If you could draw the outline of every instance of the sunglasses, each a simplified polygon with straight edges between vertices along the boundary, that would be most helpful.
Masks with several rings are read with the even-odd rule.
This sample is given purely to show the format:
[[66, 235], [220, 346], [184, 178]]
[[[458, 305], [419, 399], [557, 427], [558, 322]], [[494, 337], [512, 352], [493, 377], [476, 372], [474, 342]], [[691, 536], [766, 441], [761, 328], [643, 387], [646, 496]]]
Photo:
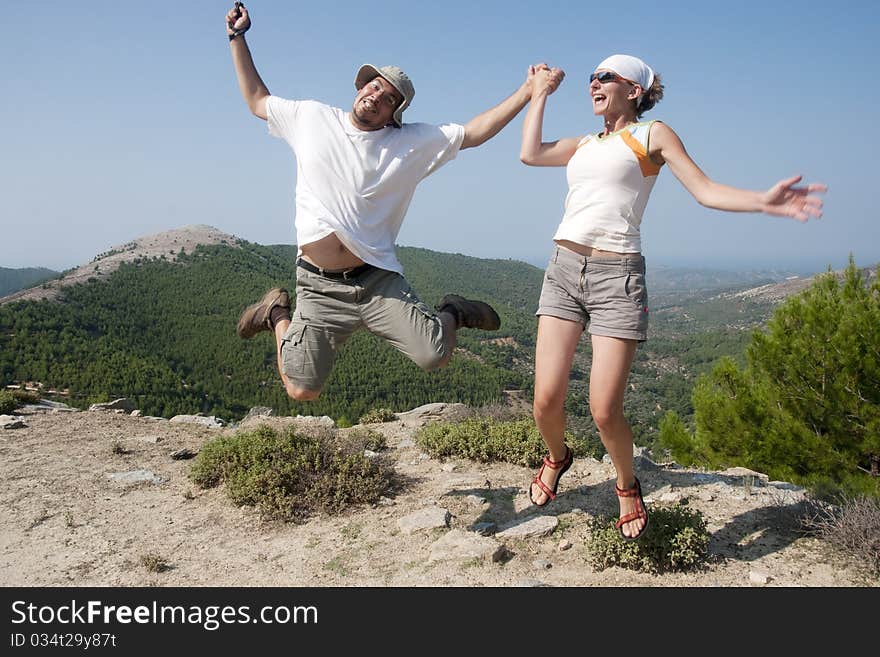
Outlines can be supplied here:
[[624, 82], [631, 84], [636, 84], [631, 81], [611, 71], [603, 71], [590, 74], [589, 81], [591, 84], [594, 80], [598, 80], [600, 83], [619, 82], [617, 81]]

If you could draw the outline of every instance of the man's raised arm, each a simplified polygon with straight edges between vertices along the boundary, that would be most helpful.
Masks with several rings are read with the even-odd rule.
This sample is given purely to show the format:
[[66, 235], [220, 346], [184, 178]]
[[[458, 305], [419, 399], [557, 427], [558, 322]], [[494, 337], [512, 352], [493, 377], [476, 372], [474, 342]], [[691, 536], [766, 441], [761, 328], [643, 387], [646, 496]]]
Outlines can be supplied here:
[[267, 120], [266, 100], [270, 94], [266, 86], [260, 77], [256, 69], [249, 49], [243, 34], [252, 26], [247, 10], [242, 3], [236, 2], [235, 7], [228, 12], [226, 16], [227, 33], [229, 37], [232, 57], [241, 93], [249, 108], [252, 113], [263, 120]]

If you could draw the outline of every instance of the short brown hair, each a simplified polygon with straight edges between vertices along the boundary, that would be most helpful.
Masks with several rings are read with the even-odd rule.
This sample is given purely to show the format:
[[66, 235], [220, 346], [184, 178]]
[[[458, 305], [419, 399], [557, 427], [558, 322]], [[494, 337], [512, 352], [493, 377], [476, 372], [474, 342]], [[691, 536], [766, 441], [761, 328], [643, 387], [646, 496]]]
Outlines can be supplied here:
[[664, 88], [660, 74], [655, 73], [653, 82], [651, 86], [647, 91], [643, 91], [642, 101], [636, 108], [637, 118], [641, 118], [643, 114], [651, 109], [663, 98]]

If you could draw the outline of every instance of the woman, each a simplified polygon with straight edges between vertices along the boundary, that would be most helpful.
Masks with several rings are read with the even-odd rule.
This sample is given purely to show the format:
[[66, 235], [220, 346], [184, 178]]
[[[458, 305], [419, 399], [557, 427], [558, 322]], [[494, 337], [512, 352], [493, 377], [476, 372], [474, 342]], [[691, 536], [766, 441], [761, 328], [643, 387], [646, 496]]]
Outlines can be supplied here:
[[822, 200], [809, 193], [825, 191], [826, 187], [818, 183], [796, 188], [800, 175], [779, 182], [765, 192], [738, 189], [712, 181], [696, 166], [673, 129], [658, 121], [639, 121], [664, 95], [660, 77], [639, 58], [615, 54], [601, 62], [589, 78], [593, 112], [604, 119], [601, 133], [543, 143], [542, 126], [546, 100], [564, 78], [562, 70], [541, 65], [534, 78], [531, 102], [523, 125], [521, 161], [531, 166], [567, 166], [568, 189], [564, 215], [554, 237], [555, 245], [545, 276], [539, 304], [535, 368], [534, 418], [550, 453], [529, 487], [531, 503], [542, 506], [555, 499], [560, 477], [571, 467], [572, 452], [563, 442], [565, 423], [564, 405], [572, 362], [582, 332], [588, 324], [593, 351], [589, 385], [590, 412], [616, 471], [620, 514], [616, 527], [627, 540], [640, 538], [648, 524], [648, 515], [633, 465], [633, 436], [623, 413], [624, 390], [637, 345], [647, 339], [648, 314], [647, 291], [639, 228], [648, 197], [661, 167], [667, 163], [673, 174], [702, 206], [734, 212], [759, 212], [806, 221], [810, 216], [821, 217]]

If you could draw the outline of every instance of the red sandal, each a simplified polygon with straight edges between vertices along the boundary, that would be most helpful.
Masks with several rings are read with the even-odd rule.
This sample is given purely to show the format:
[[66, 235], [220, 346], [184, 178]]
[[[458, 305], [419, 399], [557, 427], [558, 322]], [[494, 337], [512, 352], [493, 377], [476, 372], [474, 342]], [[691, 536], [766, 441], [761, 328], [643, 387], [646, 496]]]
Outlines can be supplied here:
[[[623, 539], [630, 541], [636, 540], [642, 536], [647, 528], [649, 520], [646, 506], [645, 506], [640, 483], [637, 477], [635, 480], [635, 485], [627, 489], [622, 489], [615, 485], [615, 491], [618, 497], [637, 497], [637, 510], [619, 518], [615, 525]], [[627, 523], [640, 518], [645, 519], [645, 524], [636, 536], [627, 536], [623, 533], [622, 526]]]
[[[542, 507], [557, 498], [556, 493], [561, 477], [571, 466], [573, 462], [573, 451], [566, 445], [566, 454], [565, 458], [559, 461], [552, 460], [549, 456], [545, 456], [541, 467], [529, 486], [529, 499], [533, 505]], [[555, 483], [552, 490], [540, 479], [545, 467], [548, 467], [554, 470], [559, 470]], [[547, 495], [548, 499], [543, 504], [539, 504], [532, 499], [531, 484], [537, 484], [542, 491]]]

